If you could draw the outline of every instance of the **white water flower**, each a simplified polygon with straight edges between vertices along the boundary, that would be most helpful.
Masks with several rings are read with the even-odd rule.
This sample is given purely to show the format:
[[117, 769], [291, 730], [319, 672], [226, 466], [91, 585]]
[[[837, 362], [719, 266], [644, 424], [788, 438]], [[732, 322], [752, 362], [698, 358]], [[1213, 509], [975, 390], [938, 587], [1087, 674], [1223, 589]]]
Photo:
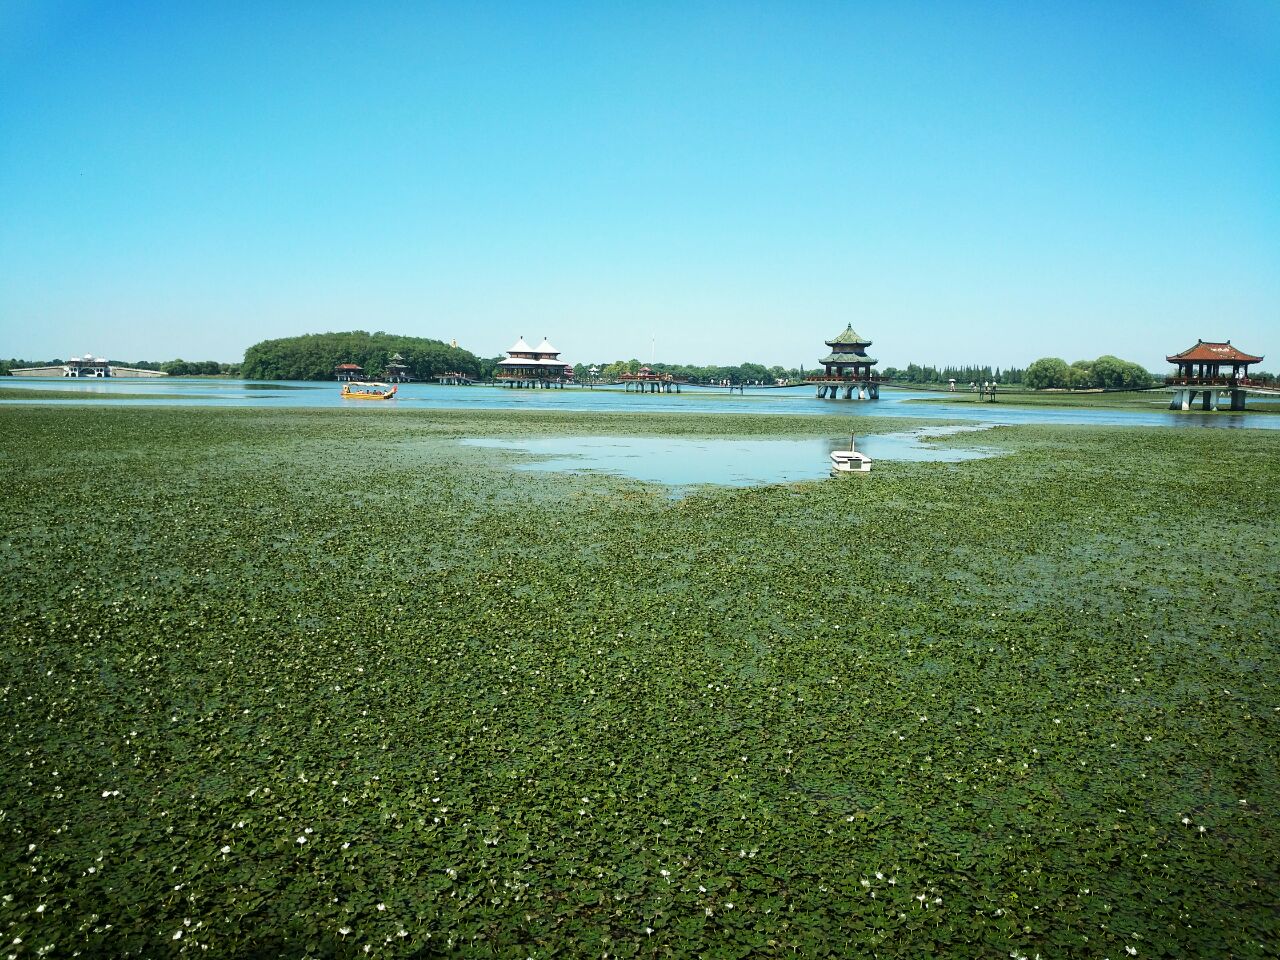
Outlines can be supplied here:
[[229, 845], [225, 845], [221, 848], [220, 852], [225, 855], [231, 853], [231, 848]]
[[304, 844], [307, 842], [307, 838], [304, 836], [299, 836], [295, 839], [297, 844]]
[[338, 932], [344, 937], [352, 932], [350, 927], [343, 926], [339, 928]]

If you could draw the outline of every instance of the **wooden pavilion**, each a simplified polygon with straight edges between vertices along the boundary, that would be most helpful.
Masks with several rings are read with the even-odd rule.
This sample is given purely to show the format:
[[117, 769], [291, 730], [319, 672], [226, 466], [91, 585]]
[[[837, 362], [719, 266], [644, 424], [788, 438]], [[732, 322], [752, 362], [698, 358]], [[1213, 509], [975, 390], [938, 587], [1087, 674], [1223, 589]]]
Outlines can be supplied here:
[[[1166, 386], [1173, 388], [1170, 410], [1190, 410], [1199, 396], [1203, 410], [1217, 410], [1222, 394], [1229, 394], [1230, 410], [1244, 410], [1247, 389], [1261, 385], [1248, 377], [1248, 366], [1259, 363], [1265, 358], [1246, 353], [1233, 346], [1230, 341], [1218, 342], [1198, 340], [1197, 344], [1179, 353], [1167, 356], [1166, 360], [1177, 368], [1177, 374], [1165, 378]], [[1224, 367], [1230, 367], [1230, 375], [1224, 372]]]
[[521, 336], [508, 352], [508, 357], [498, 362], [495, 374], [495, 379], [511, 387], [525, 387], [562, 388], [566, 382], [571, 383], [573, 378], [573, 366], [559, 358], [560, 351], [553, 347], [545, 337], [538, 347], [531, 347]]
[[838, 399], [843, 391], [843, 399], [878, 399], [881, 379], [873, 375], [872, 369], [879, 361], [868, 356], [866, 350], [872, 343], [860, 337], [849, 323], [845, 331], [826, 343], [831, 352], [819, 361], [825, 372], [806, 377], [806, 382], [817, 385], [816, 397]]
[[650, 366], [645, 365], [640, 367], [635, 373], [623, 373], [618, 376], [618, 381], [624, 385], [624, 392], [651, 393], [659, 393], [680, 392], [682, 381], [676, 379], [674, 375], [653, 370]]
[[409, 372], [409, 366], [403, 362], [404, 358], [397, 352], [390, 359], [385, 368], [384, 379], [389, 383], [409, 382], [413, 379]]

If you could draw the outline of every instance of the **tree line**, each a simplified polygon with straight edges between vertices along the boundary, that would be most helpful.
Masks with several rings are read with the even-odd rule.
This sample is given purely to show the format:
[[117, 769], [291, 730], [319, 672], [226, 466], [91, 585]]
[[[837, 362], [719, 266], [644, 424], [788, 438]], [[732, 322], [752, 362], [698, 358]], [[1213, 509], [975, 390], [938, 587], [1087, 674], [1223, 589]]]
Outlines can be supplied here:
[[1129, 390], [1146, 389], [1160, 384], [1162, 380], [1139, 365], [1108, 354], [1091, 361], [1080, 360], [1070, 364], [1059, 358], [1053, 357], [1040, 358], [1028, 366], [1023, 382], [1030, 389], [1084, 389]]
[[[179, 358], [167, 361], [151, 361], [143, 360], [133, 361], [107, 360], [111, 366], [124, 367], [161, 372], [174, 376], [240, 376], [240, 364], [223, 363], [211, 360], [203, 361], [187, 361]], [[68, 362], [60, 358], [45, 360], [27, 360], [18, 358], [0, 359], [0, 376], [11, 376], [13, 370], [34, 367], [60, 366]]]
[[1021, 383], [1024, 372], [1022, 368], [1013, 367], [1003, 369], [999, 367], [971, 365], [939, 367], [909, 363], [905, 368], [885, 367], [880, 375], [884, 378], [908, 384], [945, 385], [954, 379], [958, 383], [963, 383], [995, 381], [1006, 384]]
[[[338, 363], [357, 362], [368, 376], [381, 378], [391, 357], [399, 352], [413, 379], [425, 380], [446, 372], [459, 372], [480, 380], [491, 378], [501, 357], [482, 358], [462, 348], [433, 339], [360, 331], [314, 334], [263, 341], [247, 348], [243, 364], [176, 359], [167, 361], [109, 361], [112, 365], [159, 371], [174, 376], [226, 376], [265, 380], [331, 380]], [[879, 377], [905, 385], [946, 385], [953, 379], [962, 384], [992, 381], [1038, 389], [1143, 389], [1161, 384], [1161, 378], [1137, 364], [1106, 354], [1094, 360], [1080, 360], [1070, 364], [1057, 357], [1040, 358], [1025, 368], [982, 365], [933, 366], [910, 363], [901, 368], [889, 366], [878, 370]], [[751, 362], [732, 365], [698, 365], [655, 362], [649, 366], [657, 372], [695, 383], [768, 384], [798, 382], [822, 368], [788, 367]], [[615, 380], [623, 373], [636, 373], [643, 364], [635, 358], [594, 364], [601, 380]], [[34, 360], [0, 359], [0, 376], [10, 375], [12, 369], [63, 365], [65, 359]], [[575, 379], [587, 382], [592, 364], [575, 364]], [[1250, 377], [1272, 385], [1280, 379], [1274, 374], [1256, 370]]]
[[262, 341], [246, 349], [241, 372], [246, 379], [265, 380], [329, 380], [334, 378], [336, 366], [343, 363], [355, 363], [362, 367], [367, 377], [382, 377], [393, 355], [399, 354], [413, 379], [424, 380], [445, 372], [459, 372], [475, 378], [485, 378], [491, 375], [495, 361], [482, 359], [464, 349], [433, 339], [356, 330], [347, 332], [311, 334]]
[[[747, 362], [735, 365], [692, 365], [655, 362], [649, 365], [652, 370], [696, 383], [717, 383], [721, 382], [773, 384], [779, 382], [797, 382], [809, 375], [822, 372], [822, 368], [816, 365], [812, 368], [794, 367]], [[876, 373], [879, 377], [907, 384], [947, 384], [951, 378], [964, 383], [996, 379], [1003, 383], [1020, 383], [1024, 371], [1020, 368], [1006, 368], [968, 365], [939, 367], [910, 363], [905, 368], [886, 367]], [[612, 380], [624, 373], [636, 373], [642, 365], [638, 359], [597, 364], [600, 379]], [[578, 364], [574, 366], [576, 379], [589, 377], [589, 365]]]
[[[735, 365], [698, 365], [655, 362], [647, 365], [655, 372], [693, 383], [717, 383], [721, 382], [771, 384], [778, 382], [799, 379], [800, 371], [783, 367], [779, 365], [767, 366], [763, 364], [747, 362]], [[585, 381], [590, 375], [590, 367], [595, 366], [598, 371], [597, 376], [603, 380], [614, 380], [623, 374], [638, 372], [643, 364], [637, 359], [593, 364], [574, 364], [575, 379]]]

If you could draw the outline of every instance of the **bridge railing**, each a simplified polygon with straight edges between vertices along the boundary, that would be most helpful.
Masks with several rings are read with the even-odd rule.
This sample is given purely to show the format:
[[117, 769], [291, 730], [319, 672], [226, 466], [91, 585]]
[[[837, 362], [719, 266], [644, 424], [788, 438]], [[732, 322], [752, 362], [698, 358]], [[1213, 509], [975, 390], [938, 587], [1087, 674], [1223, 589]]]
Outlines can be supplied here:
[[1199, 386], [1222, 387], [1260, 387], [1266, 385], [1260, 380], [1255, 378], [1239, 377], [1190, 377], [1168, 376], [1164, 378], [1165, 386]]
[[881, 384], [889, 382], [887, 378], [875, 376], [865, 377], [854, 375], [807, 375], [803, 378], [805, 383], [832, 382], [869, 383]]

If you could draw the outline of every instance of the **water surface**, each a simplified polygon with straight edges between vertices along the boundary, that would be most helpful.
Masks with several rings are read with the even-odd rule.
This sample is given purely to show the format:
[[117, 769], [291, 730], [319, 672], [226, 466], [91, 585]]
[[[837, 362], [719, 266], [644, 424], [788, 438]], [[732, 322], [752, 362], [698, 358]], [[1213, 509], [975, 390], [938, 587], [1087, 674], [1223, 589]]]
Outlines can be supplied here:
[[[937, 398], [939, 394], [884, 388], [879, 401], [817, 400], [812, 386], [747, 390], [746, 394], [729, 393], [723, 388], [686, 387], [681, 394], [637, 394], [610, 387], [518, 390], [494, 386], [447, 386], [423, 383], [402, 384], [394, 401], [343, 400], [338, 383], [185, 378], [44, 379], [0, 377], [0, 388], [75, 391], [76, 399], [21, 399], [11, 395], [0, 399], [0, 403], [36, 403], [185, 404], [206, 406], [341, 408], [391, 411], [421, 409], [509, 409], [620, 412], [792, 414], [807, 415], [836, 413], [856, 419], [864, 416], [949, 419], [978, 423], [1167, 426], [1183, 428], [1251, 428], [1280, 429], [1280, 413], [1218, 414], [1181, 413], [1167, 410], [1168, 394], [1151, 393], [1150, 409], [1051, 408], [965, 402], [908, 403], [913, 399]], [[1251, 397], [1250, 406], [1262, 401]]]
[[[499, 458], [512, 452], [537, 456], [537, 460], [516, 459], [512, 465], [519, 470], [579, 473], [596, 471], [676, 487], [704, 484], [742, 486], [815, 480], [831, 474], [830, 452], [836, 449], [848, 449], [849, 438], [777, 440], [767, 439], [701, 439], [658, 437], [589, 436], [585, 437], [546, 437], [515, 440], [480, 438], [460, 441], [466, 445], [492, 449]], [[909, 461], [959, 462], [995, 455], [989, 450], [934, 445], [924, 442], [929, 438], [983, 430], [987, 427], [927, 427], [906, 432], [858, 437], [856, 448], [870, 455], [876, 464]]]

